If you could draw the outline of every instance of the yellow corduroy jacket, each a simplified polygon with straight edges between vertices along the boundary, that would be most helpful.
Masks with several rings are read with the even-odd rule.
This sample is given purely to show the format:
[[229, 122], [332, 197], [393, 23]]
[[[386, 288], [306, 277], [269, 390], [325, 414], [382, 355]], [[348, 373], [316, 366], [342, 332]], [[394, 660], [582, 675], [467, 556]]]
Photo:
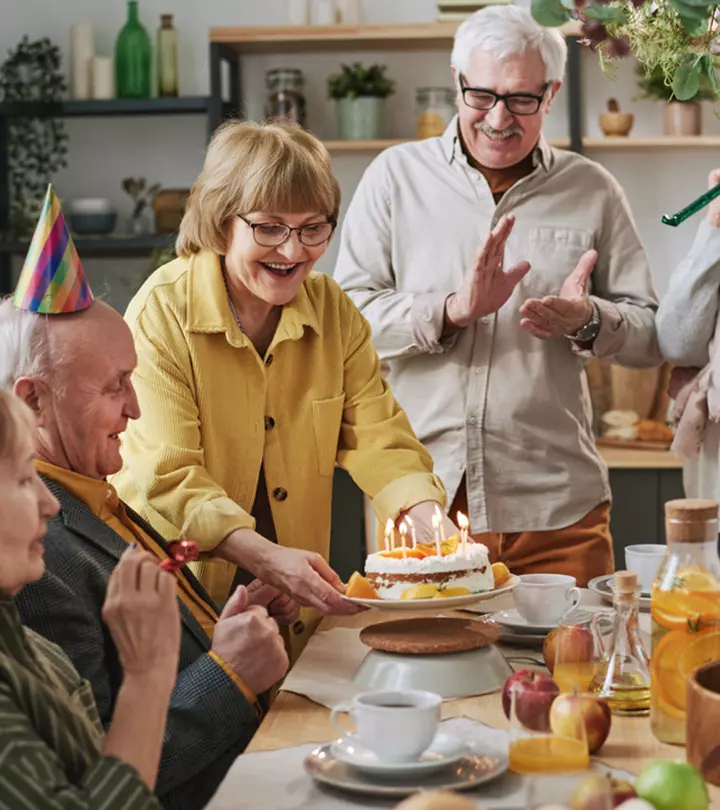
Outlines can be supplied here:
[[[372, 499], [376, 515], [382, 523], [423, 500], [445, 501], [444, 487], [433, 473], [432, 458], [416, 438], [407, 418], [382, 377], [368, 322], [327, 274], [310, 274], [294, 300], [283, 309], [278, 328], [265, 357], [260, 357], [232, 316], [218, 256], [206, 251], [166, 264], [152, 275], [131, 302], [125, 316], [134, 336], [139, 363], [133, 378], [143, 414], [130, 424], [123, 438], [124, 469], [112, 480], [121, 496], [167, 538], [181, 537], [194, 540], [203, 552], [211, 552], [232, 530], [255, 527], [251, 511], [262, 464], [265, 473], [278, 542], [283, 546], [313, 550], [328, 558], [333, 477], [336, 464], [347, 470], [361, 489]], [[198, 565], [199, 578], [214, 599], [226, 600], [235, 568], [218, 558]]]

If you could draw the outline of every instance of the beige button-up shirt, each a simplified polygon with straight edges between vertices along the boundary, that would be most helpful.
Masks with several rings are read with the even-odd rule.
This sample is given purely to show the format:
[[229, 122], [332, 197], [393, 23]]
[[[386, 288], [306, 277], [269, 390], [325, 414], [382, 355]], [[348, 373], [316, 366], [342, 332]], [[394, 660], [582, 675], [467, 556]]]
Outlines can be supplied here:
[[[603, 167], [575, 153], [552, 149], [542, 138], [535, 151], [535, 170], [508, 190], [497, 205], [482, 174], [470, 166], [462, 151], [455, 118], [441, 137], [394, 147], [380, 154], [364, 173], [345, 218], [335, 279], [348, 291], [373, 328], [373, 342], [387, 370], [388, 380], [420, 439], [430, 451], [451, 503], [465, 472], [472, 531], [511, 532], [554, 529], [571, 525], [610, 497], [607, 471], [593, 443], [591, 403], [583, 367], [588, 357], [566, 338], [539, 341], [520, 327], [519, 308], [527, 298], [556, 294], [585, 251], [595, 247], [600, 256], [591, 278], [591, 296], [600, 309], [601, 329], [591, 353], [629, 366], [644, 367], [660, 363], [654, 323], [657, 300], [647, 260], [621, 187]], [[483, 239], [504, 213], [515, 213], [516, 223], [506, 249], [506, 267], [526, 259], [532, 268], [499, 312], [479, 320], [449, 340], [441, 338], [445, 299], [458, 288]]]

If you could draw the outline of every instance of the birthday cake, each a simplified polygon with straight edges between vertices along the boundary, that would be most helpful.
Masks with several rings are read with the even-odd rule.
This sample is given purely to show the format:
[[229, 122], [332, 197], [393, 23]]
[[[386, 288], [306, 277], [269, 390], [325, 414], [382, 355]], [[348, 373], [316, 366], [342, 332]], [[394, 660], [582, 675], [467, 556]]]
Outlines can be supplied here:
[[365, 566], [365, 579], [380, 599], [417, 599], [459, 596], [489, 591], [495, 587], [494, 573], [489, 561], [488, 550], [484, 544], [469, 542], [461, 543], [455, 534], [438, 545], [418, 545], [408, 548], [396, 548], [369, 554]]

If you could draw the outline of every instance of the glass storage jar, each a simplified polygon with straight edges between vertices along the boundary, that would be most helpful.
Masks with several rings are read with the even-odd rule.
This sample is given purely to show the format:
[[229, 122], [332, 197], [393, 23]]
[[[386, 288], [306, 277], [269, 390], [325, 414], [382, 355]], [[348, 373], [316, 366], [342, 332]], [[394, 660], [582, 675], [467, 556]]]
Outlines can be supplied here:
[[439, 136], [443, 133], [456, 111], [456, 94], [454, 88], [442, 87], [421, 87], [416, 90], [416, 138], [421, 139]]
[[303, 92], [304, 78], [301, 70], [294, 68], [277, 68], [266, 72], [266, 84], [268, 91], [267, 108], [266, 113], [268, 119], [295, 123], [305, 126], [306, 120], [306, 102]]

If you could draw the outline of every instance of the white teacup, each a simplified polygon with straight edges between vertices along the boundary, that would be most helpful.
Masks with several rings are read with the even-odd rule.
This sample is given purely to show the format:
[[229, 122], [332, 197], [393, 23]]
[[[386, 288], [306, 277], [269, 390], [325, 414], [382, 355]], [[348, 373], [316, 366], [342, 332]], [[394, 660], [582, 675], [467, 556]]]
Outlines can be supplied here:
[[667, 551], [667, 546], [660, 544], [638, 544], [625, 547], [626, 569], [637, 574], [639, 585], [643, 593], [650, 593], [657, 573]]
[[577, 607], [581, 596], [574, 577], [557, 574], [529, 574], [520, 576], [520, 582], [512, 592], [517, 610], [530, 624], [549, 624], [558, 623]]
[[[441, 696], [431, 692], [415, 690], [369, 692], [356, 696], [349, 705], [341, 704], [331, 710], [330, 720], [343, 736], [345, 743], [354, 743], [373, 752], [379, 759], [389, 762], [414, 762], [430, 745], [437, 732], [440, 719]], [[350, 733], [340, 725], [336, 715], [345, 712], [350, 714], [357, 728], [356, 733]]]

